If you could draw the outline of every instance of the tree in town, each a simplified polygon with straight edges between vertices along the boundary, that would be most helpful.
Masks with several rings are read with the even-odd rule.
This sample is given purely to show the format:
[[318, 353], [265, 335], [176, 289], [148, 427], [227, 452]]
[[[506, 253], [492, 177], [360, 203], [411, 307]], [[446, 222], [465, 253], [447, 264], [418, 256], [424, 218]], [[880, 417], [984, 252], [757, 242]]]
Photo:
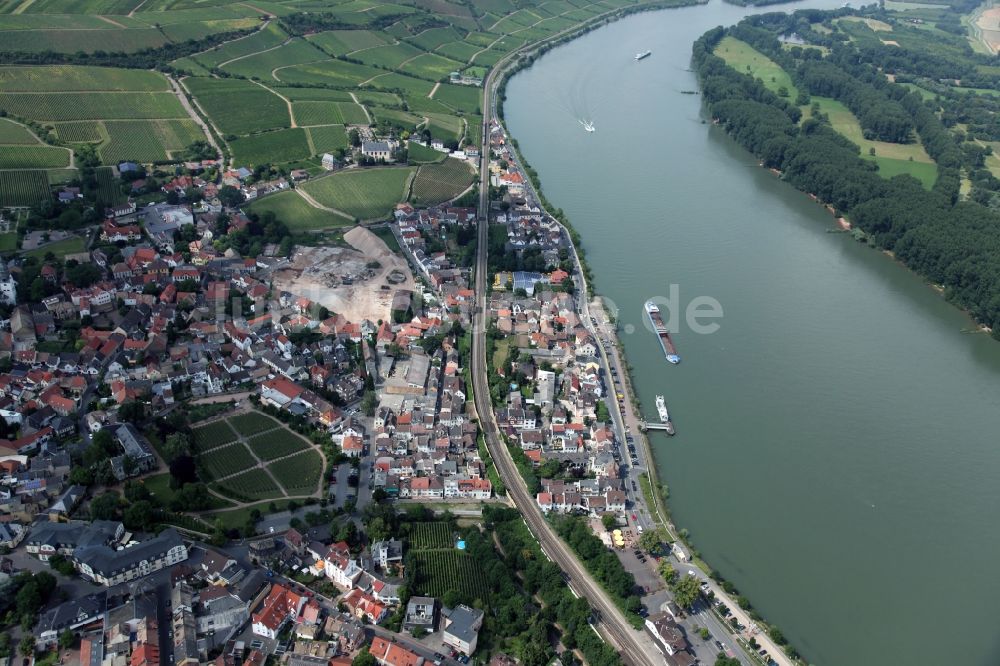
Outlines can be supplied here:
[[670, 586], [671, 591], [677, 604], [683, 608], [690, 608], [700, 596], [699, 582], [696, 576], [687, 575], [677, 577]]
[[90, 516], [92, 520], [113, 520], [116, 516], [120, 502], [120, 495], [115, 491], [108, 491], [93, 499], [90, 504]]
[[648, 552], [653, 552], [659, 549], [660, 546], [663, 541], [663, 534], [661, 529], [650, 529], [643, 532], [639, 539], [639, 546]]
[[610, 531], [614, 529], [617, 523], [617, 520], [614, 514], [610, 513], [606, 513], [602, 515], [601, 520], [605, 530]]
[[731, 658], [726, 656], [725, 653], [718, 653], [716, 661], [714, 662], [714, 666], [741, 666], [741, 662], [736, 658]]
[[24, 657], [29, 657], [33, 656], [35, 647], [35, 640], [34, 635], [28, 634], [23, 637], [19, 643], [19, 650]]
[[76, 640], [76, 635], [68, 628], [59, 634], [58, 642], [61, 649], [69, 649], [75, 646]]
[[366, 646], [356, 655], [352, 661], [352, 666], [377, 666], [376, 658], [370, 654], [368, 647]]
[[373, 391], [366, 391], [362, 398], [360, 408], [365, 415], [370, 417], [374, 416], [378, 405], [378, 399], [377, 394]]
[[660, 562], [658, 566], [658, 571], [665, 581], [669, 584], [673, 583], [676, 578], [677, 578], [678, 574], [676, 570], [670, 562], [665, 559]]

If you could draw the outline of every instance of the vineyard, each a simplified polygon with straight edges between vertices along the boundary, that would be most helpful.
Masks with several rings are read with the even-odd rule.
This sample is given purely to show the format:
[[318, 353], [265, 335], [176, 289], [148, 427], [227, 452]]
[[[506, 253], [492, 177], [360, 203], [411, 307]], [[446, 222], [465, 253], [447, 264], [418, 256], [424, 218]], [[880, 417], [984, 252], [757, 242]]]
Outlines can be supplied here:
[[127, 160], [143, 162], [168, 160], [172, 157], [171, 153], [180, 152], [192, 143], [205, 138], [200, 127], [190, 119], [178, 120], [148, 120], [108, 121], [104, 123], [109, 139], [108, 143], [101, 146], [100, 153], [105, 163], [114, 164]]
[[427, 522], [423, 523], [412, 523], [408, 539], [410, 549], [414, 551], [448, 549], [454, 547], [454, 537], [450, 526], [443, 522]]
[[51, 197], [47, 175], [45, 171], [0, 171], [0, 206], [30, 206]]
[[0, 108], [10, 114], [38, 120], [54, 121], [116, 119], [170, 118], [184, 118], [188, 117], [177, 98], [170, 92], [91, 92], [87, 93], [0, 93]]
[[88, 66], [54, 65], [33, 67], [25, 66], [0, 66], [0, 92], [53, 92], [121, 90], [154, 92], [169, 90], [166, 79], [160, 73], [135, 69], [124, 69]]
[[414, 571], [413, 593], [441, 598], [451, 591], [457, 592], [464, 601], [472, 602], [478, 599], [486, 603], [489, 598], [489, 591], [486, 585], [485, 577], [477, 562], [465, 552], [453, 549], [431, 551], [411, 552], [412, 566]]
[[249, 206], [250, 211], [260, 214], [267, 211], [275, 213], [276, 217], [284, 221], [291, 231], [322, 229], [328, 229], [343, 226], [353, 220], [310, 206], [296, 191], [287, 191], [258, 199]]
[[253, 501], [280, 498], [284, 496], [282, 492], [267, 473], [260, 468], [250, 470], [226, 480], [225, 482], [213, 485], [220, 492], [235, 499], [245, 501]]
[[437, 204], [455, 198], [472, 184], [474, 177], [471, 167], [463, 161], [455, 159], [447, 159], [440, 163], [421, 166], [416, 176], [413, 186], [411, 200], [415, 203], [426, 205]]
[[283, 425], [267, 415], [253, 411], [228, 418], [230, 425], [241, 435], [246, 436], [250, 436], [279, 427]]
[[297, 123], [301, 126], [330, 125], [359, 124], [366, 124], [368, 120], [363, 108], [359, 105], [352, 102], [334, 101], [301, 101], [293, 103], [293, 110]]
[[219, 479], [250, 468], [256, 464], [255, 460], [243, 444], [236, 443], [221, 447], [217, 447], [199, 456], [199, 461], [203, 467], [213, 479]]
[[229, 425], [227, 421], [223, 419], [193, 429], [194, 443], [194, 449], [197, 454], [219, 446], [233, 442], [237, 439], [237, 435]]
[[295, 128], [250, 135], [233, 140], [230, 144], [235, 158], [239, 163], [252, 167], [267, 163], [276, 164], [285, 163], [308, 158], [311, 152], [309, 147], [305, 129], [299, 128]]
[[323, 471], [323, 465], [321, 457], [317, 452], [311, 450], [270, 464], [268, 468], [274, 476], [290, 495], [314, 494]]
[[311, 127], [306, 129], [312, 141], [316, 154], [328, 153], [333, 153], [339, 148], [347, 149], [349, 142], [344, 126], [330, 125], [331, 126]]
[[23, 169], [59, 167], [69, 167], [71, 153], [66, 149], [40, 145], [0, 145], [0, 169]]
[[247, 440], [247, 446], [262, 460], [269, 461], [308, 449], [311, 445], [299, 436], [283, 428], [252, 437]]
[[305, 190], [321, 204], [343, 211], [350, 215], [363, 219], [375, 219], [387, 216], [396, 204], [405, 198], [405, 186], [413, 171], [413, 168], [381, 168], [339, 172], [335, 175], [308, 182], [300, 187]]
[[6, 119], [0, 119], [0, 144], [17, 145], [35, 145], [39, 142], [32, 133], [25, 127]]
[[239, 135], [268, 130], [291, 127], [287, 106], [283, 100], [266, 89], [244, 80], [229, 80], [198, 78], [189, 78], [183, 82], [200, 106], [223, 134]]

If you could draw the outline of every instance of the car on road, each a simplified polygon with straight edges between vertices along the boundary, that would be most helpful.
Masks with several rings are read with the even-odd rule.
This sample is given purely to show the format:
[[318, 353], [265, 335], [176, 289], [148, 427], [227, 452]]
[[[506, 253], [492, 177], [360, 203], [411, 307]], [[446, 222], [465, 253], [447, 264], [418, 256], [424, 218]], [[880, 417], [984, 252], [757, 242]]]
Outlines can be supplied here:
[[637, 516], [634, 512], [631, 516], [632, 520], [635, 521], [637, 520]]

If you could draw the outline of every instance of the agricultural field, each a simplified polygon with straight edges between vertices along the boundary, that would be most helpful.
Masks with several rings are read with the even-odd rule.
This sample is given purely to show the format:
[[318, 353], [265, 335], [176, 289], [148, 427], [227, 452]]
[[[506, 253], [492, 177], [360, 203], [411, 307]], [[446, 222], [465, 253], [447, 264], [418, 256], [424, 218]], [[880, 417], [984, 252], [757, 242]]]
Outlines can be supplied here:
[[95, 168], [95, 176], [98, 192], [97, 199], [107, 205], [112, 205], [123, 203], [126, 198], [122, 191], [121, 184], [114, 171], [111, 167], [105, 166]]
[[365, 65], [349, 62], [332, 60], [316, 63], [304, 64], [282, 69], [275, 78], [284, 83], [314, 84], [345, 87], [356, 86], [374, 77], [386, 74], [386, 71]]
[[249, 206], [250, 211], [260, 214], [269, 211], [274, 213], [276, 217], [287, 225], [290, 231], [294, 232], [309, 231], [341, 227], [354, 221], [349, 219], [311, 206], [295, 191], [287, 191], [260, 198]]
[[103, 126], [108, 137], [107, 141], [100, 146], [99, 152], [105, 164], [116, 164], [122, 161], [152, 162], [170, 160], [192, 143], [205, 138], [203, 131], [193, 120], [187, 119], [174, 120], [124, 121], [104, 121]]
[[80, 143], [99, 143], [106, 140], [106, 131], [103, 127], [103, 124], [98, 121], [72, 121], [54, 124], [55, 132], [58, 139], [65, 142]]
[[37, 145], [39, 142], [32, 132], [26, 127], [7, 119], [0, 119], [0, 144], [9, 145]]
[[365, 50], [351, 56], [366, 64], [389, 69], [395, 69], [408, 60], [421, 55], [425, 52], [405, 42], [402, 42]]
[[464, 64], [437, 54], [425, 53], [410, 60], [401, 66], [398, 71], [418, 77], [437, 81], [443, 78], [447, 78], [451, 72], [460, 70]]
[[471, 167], [462, 160], [449, 158], [440, 163], [421, 166], [417, 172], [412, 188], [411, 200], [414, 204], [425, 205], [434, 205], [455, 198], [471, 185], [474, 179], [474, 173]]
[[489, 591], [485, 583], [485, 578], [477, 562], [465, 552], [455, 549], [428, 551], [411, 551], [413, 566], [416, 570], [413, 583], [414, 593], [441, 598], [450, 590], [455, 590], [468, 598], [488, 601]]
[[234, 158], [239, 164], [252, 167], [267, 163], [278, 164], [292, 162], [310, 157], [311, 152], [305, 130], [301, 128], [295, 128], [262, 133], [239, 138], [229, 142]]
[[309, 137], [311, 139], [315, 154], [320, 155], [327, 152], [331, 153], [335, 152], [338, 148], [347, 148], [349, 143], [346, 131], [343, 126], [333, 125], [327, 126], [311, 127], [306, 129]]
[[0, 145], [0, 169], [37, 169], [67, 167], [70, 163], [71, 152], [67, 149], [40, 145]]
[[234, 59], [246, 56], [264, 50], [278, 46], [288, 37], [276, 22], [272, 22], [257, 32], [241, 39], [230, 41], [216, 48], [196, 54], [191, 58], [204, 67], [213, 68]]
[[232, 443], [225, 446], [214, 448], [198, 456], [199, 462], [212, 479], [218, 480], [253, 467], [257, 463], [242, 443]]
[[280, 429], [254, 436], [247, 440], [247, 446], [262, 460], [269, 461], [294, 454], [311, 448], [311, 444], [296, 434], [286, 429]]
[[210, 485], [223, 494], [238, 500], [251, 501], [274, 499], [283, 497], [285, 495], [264, 469], [255, 468], [231, 478], [223, 482]]
[[418, 35], [406, 40], [425, 51], [433, 51], [439, 47], [447, 43], [457, 41], [462, 39], [462, 35], [453, 28], [449, 27], [427, 29]]
[[226, 420], [222, 419], [192, 429], [194, 444], [194, 452], [200, 453], [216, 447], [226, 445], [236, 441], [237, 435]]
[[425, 523], [413, 523], [410, 529], [408, 543], [409, 548], [414, 551], [426, 550], [449, 549], [455, 545], [452, 531], [447, 523], [441, 522], [429, 522]]
[[35, 171], [0, 171], [0, 206], [9, 206], [13, 207], [30, 206], [52, 197], [46, 171]]
[[290, 127], [290, 119], [286, 103], [279, 97], [268, 90], [249, 81], [226, 79], [188, 78], [182, 83], [194, 97], [198, 104], [222, 133], [228, 135], [244, 135], [249, 133]]
[[480, 112], [483, 92], [481, 88], [465, 86], [442, 84], [435, 93], [433, 99], [438, 101], [458, 111], [474, 114]]
[[188, 118], [187, 114], [175, 96], [166, 92], [96, 92], [74, 93], [0, 93], [0, 109], [10, 114], [36, 120], [55, 121], [117, 119], [172, 118]]
[[316, 492], [323, 470], [323, 465], [321, 457], [315, 450], [309, 450], [304, 452], [275, 462], [269, 465], [269, 470], [290, 495], [310, 495]]
[[390, 43], [378, 33], [367, 30], [333, 30], [309, 35], [307, 39], [329, 54], [337, 56], [351, 53], [360, 50], [384, 45]]
[[714, 54], [722, 58], [728, 64], [739, 72], [748, 74], [761, 80], [766, 88], [777, 93], [783, 88], [793, 101], [798, 95], [798, 89], [792, 82], [791, 77], [779, 65], [744, 42], [728, 36], [722, 39], [715, 49]]
[[378, 219], [388, 216], [396, 204], [407, 199], [407, 186], [415, 169], [408, 167], [388, 167], [384, 168], [345, 171], [306, 183], [300, 186], [321, 204], [336, 209], [363, 220]]
[[341, 90], [335, 90], [323, 88], [300, 88], [292, 87], [270, 86], [275, 92], [285, 97], [294, 103], [302, 101], [331, 102], [347, 102], [352, 103], [353, 99], [349, 91]]
[[367, 124], [368, 118], [362, 106], [350, 102], [298, 101], [293, 103], [292, 107], [296, 123], [300, 126], [363, 124]]
[[441, 152], [418, 142], [410, 141], [407, 146], [408, 158], [409, 163], [426, 164], [441, 162], [447, 157], [446, 153]]
[[256, 77], [262, 81], [275, 80], [272, 72], [283, 68], [305, 63], [328, 59], [328, 55], [307, 41], [301, 38], [297, 38], [277, 48], [235, 60], [221, 67], [224, 71], [249, 78]]
[[465, 126], [462, 119], [454, 116], [442, 114], [426, 113], [429, 120], [428, 128], [430, 129], [432, 136], [443, 140], [452, 139], [459, 140], [463, 134]]
[[456, 41], [444, 45], [437, 48], [435, 52], [458, 61], [467, 62], [477, 53], [485, 47], [478, 46], [462, 41]]
[[164, 76], [157, 72], [142, 70], [66, 65], [47, 65], [43, 66], [0, 66], [0, 92], [57, 92], [102, 91], [164, 92], [169, 90], [169, 86]]
[[242, 436], [246, 437], [274, 429], [279, 427], [283, 427], [282, 424], [269, 416], [259, 412], [253, 411], [231, 417], [227, 419], [232, 427]]

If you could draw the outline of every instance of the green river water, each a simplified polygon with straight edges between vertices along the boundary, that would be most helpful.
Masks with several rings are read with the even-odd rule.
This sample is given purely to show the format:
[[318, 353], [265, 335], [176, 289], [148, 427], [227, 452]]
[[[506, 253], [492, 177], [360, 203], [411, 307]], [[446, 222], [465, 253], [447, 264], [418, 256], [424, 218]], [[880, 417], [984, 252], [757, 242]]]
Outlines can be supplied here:
[[[701, 554], [776, 624], [810, 662], [820, 664], [1000, 664], [999, 581], [995, 558], [1000, 550], [1000, 343], [968, 332], [972, 322], [905, 268], [843, 234], [828, 233], [835, 221], [821, 207], [756, 165], [753, 159], [703, 118], [696, 82], [689, 68], [691, 43], [707, 29], [737, 22], [748, 10], [714, 1], [702, 6], [634, 15], [555, 49], [510, 81], [505, 111], [509, 126], [553, 204], [564, 209], [583, 239], [598, 291], [620, 309], [623, 340], [646, 415], [655, 419], [654, 394], [665, 394], [679, 434], [651, 438], [660, 473], [669, 486], [675, 523], [688, 529]], [[667, 295], [671, 283], [678, 286], [682, 307], [698, 295], [715, 298], [725, 311], [717, 333], [699, 336], [682, 325], [675, 338], [683, 364], [669, 367], [643, 318], [642, 305], [647, 298]], [[821, 0], [792, 6], [833, 8], [841, 3]], [[593, 120], [597, 132], [585, 133], [578, 120]], [[647, 48], [653, 56], [635, 63], [633, 54]]]

